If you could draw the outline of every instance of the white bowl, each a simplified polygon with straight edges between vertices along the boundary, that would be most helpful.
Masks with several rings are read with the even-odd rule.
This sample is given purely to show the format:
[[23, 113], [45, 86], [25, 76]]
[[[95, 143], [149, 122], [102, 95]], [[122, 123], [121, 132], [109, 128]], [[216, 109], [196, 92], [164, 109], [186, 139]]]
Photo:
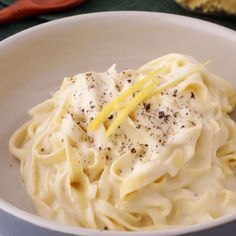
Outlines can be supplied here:
[[[105, 70], [114, 63], [118, 64], [118, 69], [135, 68], [152, 59], [168, 53], [174, 52], [191, 55], [202, 61], [212, 59], [210, 69], [236, 86], [236, 72], [235, 68], [236, 56], [236, 33], [226, 28], [202, 21], [175, 15], [144, 12], [105, 12], [71, 17], [41, 25], [19, 33], [5, 40], [0, 43], [0, 74], [1, 78], [0, 97], [0, 155], [1, 159], [0, 170], [0, 209], [16, 217], [23, 219], [27, 224], [31, 223], [44, 228], [66, 233], [89, 235], [111, 235], [109, 232], [101, 232], [77, 227], [65, 226], [36, 216], [34, 209], [24, 190], [24, 186], [20, 180], [18, 161], [11, 157], [8, 151], [8, 141], [11, 134], [23, 121], [27, 120], [26, 110], [41, 101], [49, 97], [49, 93], [59, 87], [63, 77], [67, 75], [71, 75], [89, 70], [96, 70], [101, 71]], [[236, 213], [206, 223], [174, 229], [163, 230], [156, 232], [114, 232], [112, 235], [172, 235], [202, 230], [222, 224], [236, 219]]]

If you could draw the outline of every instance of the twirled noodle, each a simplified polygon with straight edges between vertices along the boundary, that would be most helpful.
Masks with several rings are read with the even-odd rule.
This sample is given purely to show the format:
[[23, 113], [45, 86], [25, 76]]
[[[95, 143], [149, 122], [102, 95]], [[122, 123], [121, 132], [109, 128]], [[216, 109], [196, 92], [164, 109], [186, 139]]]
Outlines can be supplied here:
[[[63, 223], [96, 229], [125, 230], [149, 230], [193, 224], [217, 218], [236, 208], [236, 180], [235, 176], [236, 158], [236, 124], [228, 115], [234, 108], [236, 100], [234, 89], [225, 81], [204, 69], [189, 74], [198, 64], [192, 57], [176, 54], [170, 54], [147, 63], [136, 71], [127, 70], [117, 75], [114, 65], [105, 73], [90, 72], [65, 78], [60, 90], [50, 99], [29, 110], [32, 119], [17, 130], [10, 139], [9, 147], [12, 154], [20, 160], [22, 177], [26, 185], [26, 189], [40, 215]], [[174, 87], [170, 87], [154, 96], [150, 96], [131, 112], [115, 131], [108, 138], [106, 131], [119, 112], [128, 104], [132, 97], [114, 107], [114, 112], [100, 124], [96, 131], [89, 130], [88, 125], [102, 109], [104, 105], [153, 71], [157, 71], [159, 79], [165, 84], [187, 74], [187, 78], [181, 81]], [[140, 92], [135, 91], [133, 97]]]

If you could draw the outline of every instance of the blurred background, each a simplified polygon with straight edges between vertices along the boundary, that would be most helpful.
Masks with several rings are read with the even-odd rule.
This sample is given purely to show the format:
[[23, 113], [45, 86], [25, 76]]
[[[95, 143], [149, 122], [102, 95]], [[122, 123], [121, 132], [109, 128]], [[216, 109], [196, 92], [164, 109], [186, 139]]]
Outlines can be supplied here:
[[[169, 13], [183, 15], [205, 20], [222, 25], [231, 29], [236, 30], [236, 18], [234, 14], [230, 16], [221, 11], [217, 12], [217, 10], [219, 7], [219, 2], [221, 1], [225, 4], [232, 4], [227, 8], [232, 9], [235, 5], [235, 12], [236, 10], [236, 0], [213, 0], [208, 2], [216, 2], [217, 4], [209, 14], [202, 14], [204, 10], [205, 5], [201, 8], [197, 7], [199, 6], [188, 5], [189, 2], [199, 2], [205, 2], [207, 1], [195, 0], [178, 0], [180, 4], [178, 4], [173, 0], [85, 0], [79, 5], [72, 8], [54, 13], [33, 16], [29, 17], [9, 23], [0, 24], [0, 41], [18, 32], [33, 26], [46, 22], [69, 16], [78, 15], [88, 13], [106, 11], [122, 11], [126, 10], [133, 11], [148, 11]], [[0, 0], [0, 8], [2, 9], [7, 7], [15, 2], [14, 0]], [[35, 3], [37, 2], [41, 4], [52, 2], [55, 0], [30, 0]], [[30, 2], [29, 0], [21, 2]], [[0, 11], [0, 17], [1, 15], [1, 9]], [[208, 7], [209, 10], [209, 4]]]

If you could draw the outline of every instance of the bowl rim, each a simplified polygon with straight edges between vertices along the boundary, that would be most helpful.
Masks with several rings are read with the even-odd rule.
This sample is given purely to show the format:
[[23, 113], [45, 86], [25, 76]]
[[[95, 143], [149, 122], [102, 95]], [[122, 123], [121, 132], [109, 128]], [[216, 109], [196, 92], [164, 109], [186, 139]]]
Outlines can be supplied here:
[[[185, 25], [185, 27], [189, 27], [203, 31], [213, 30], [211, 32], [221, 37], [232, 40], [236, 42], [236, 31], [214, 23], [190, 17], [174, 14], [143, 11], [111, 11], [105, 12], [90, 13], [67, 17], [41, 24], [27, 29], [17, 33], [1, 41], [0, 42], [0, 50], [19, 40], [23, 40], [35, 32], [42, 33], [43, 35], [45, 29], [60, 26], [64, 24], [68, 24], [79, 21], [82, 19], [95, 19], [98, 17], [122, 17], [126, 15], [130, 17], [156, 17], [165, 22], [174, 23], [178, 25]], [[70, 226], [55, 222], [55, 221], [46, 219], [23, 210], [5, 201], [0, 198], [0, 210], [1, 210], [26, 222], [49, 230], [77, 235], [77, 234], [96, 235], [102, 234], [105, 235], [110, 235], [111, 233], [115, 236], [121, 235], [136, 235], [161, 236], [185, 234], [212, 228], [236, 220], [236, 213], [231, 213], [216, 219], [203, 223], [192, 225], [175, 228], [171, 228], [152, 231], [124, 232], [125, 231], [105, 231], [82, 228], [77, 226]]]

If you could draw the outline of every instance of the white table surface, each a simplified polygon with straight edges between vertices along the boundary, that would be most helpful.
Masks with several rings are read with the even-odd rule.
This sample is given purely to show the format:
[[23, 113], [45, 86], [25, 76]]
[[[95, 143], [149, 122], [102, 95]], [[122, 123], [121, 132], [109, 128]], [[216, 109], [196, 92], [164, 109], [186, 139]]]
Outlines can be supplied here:
[[[68, 236], [70, 235], [46, 230], [28, 223], [27, 224], [21, 220], [18, 219], [7, 214], [2, 211], [0, 211], [0, 236]], [[236, 221], [209, 230], [196, 233], [194, 233], [186, 235], [187, 236], [234, 236], [236, 235]]]

